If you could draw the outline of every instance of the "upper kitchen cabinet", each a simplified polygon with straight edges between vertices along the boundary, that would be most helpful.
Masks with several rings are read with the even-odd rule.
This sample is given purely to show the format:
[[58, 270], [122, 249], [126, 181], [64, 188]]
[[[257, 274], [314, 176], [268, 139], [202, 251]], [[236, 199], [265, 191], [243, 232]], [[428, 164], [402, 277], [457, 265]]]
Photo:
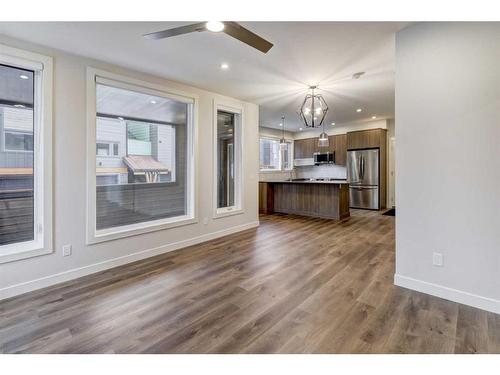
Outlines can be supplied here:
[[347, 140], [347, 134], [341, 134], [339, 135], [335, 135], [329, 136], [329, 147], [318, 147], [318, 137], [312, 138], [294, 140], [294, 159], [311, 158], [315, 152], [320, 152], [324, 153], [329, 152], [335, 152], [335, 164], [346, 166]]
[[359, 149], [374, 148], [385, 147], [386, 139], [386, 129], [368, 129], [370, 130], [355, 131], [347, 133], [347, 149], [350, 150]]
[[330, 141], [330, 146], [335, 153], [335, 164], [338, 165], [346, 166], [347, 154], [347, 134], [342, 134], [338, 135], [331, 136]]
[[294, 159], [312, 158], [314, 153], [319, 150], [318, 145], [318, 138], [308, 138], [306, 139], [299, 139], [294, 141]]

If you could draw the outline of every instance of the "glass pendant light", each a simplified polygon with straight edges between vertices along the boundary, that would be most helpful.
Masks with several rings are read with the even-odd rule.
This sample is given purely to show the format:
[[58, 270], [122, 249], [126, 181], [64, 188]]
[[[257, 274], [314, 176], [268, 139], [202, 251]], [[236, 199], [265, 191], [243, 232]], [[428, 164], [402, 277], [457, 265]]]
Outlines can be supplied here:
[[282, 123], [281, 122], [282, 128], [282, 136], [280, 140], [280, 147], [281, 149], [285, 149], [287, 145], [286, 143], [285, 136], [285, 117], [284, 115], [281, 117]]
[[327, 133], [325, 133], [324, 128], [324, 123], [323, 125], [323, 131], [320, 135], [318, 141], [318, 146], [321, 147], [329, 147], [329, 139]]

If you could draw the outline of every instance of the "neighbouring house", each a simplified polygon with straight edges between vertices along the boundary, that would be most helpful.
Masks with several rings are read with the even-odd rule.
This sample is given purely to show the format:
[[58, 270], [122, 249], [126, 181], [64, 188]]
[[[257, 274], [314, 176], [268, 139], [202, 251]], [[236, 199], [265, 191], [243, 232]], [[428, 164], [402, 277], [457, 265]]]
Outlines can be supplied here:
[[96, 140], [96, 182], [98, 186], [131, 183], [169, 182], [175, 180], [175, 128], [170, 125], [157, 124], [103, 117], [97, 117]]

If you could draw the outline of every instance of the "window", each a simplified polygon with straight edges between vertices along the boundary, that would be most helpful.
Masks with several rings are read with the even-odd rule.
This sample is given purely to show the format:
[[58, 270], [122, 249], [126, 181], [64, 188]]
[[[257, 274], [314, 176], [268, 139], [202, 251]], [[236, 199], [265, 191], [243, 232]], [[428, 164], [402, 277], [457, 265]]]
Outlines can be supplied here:
[[33, 152], [33, 133], [27, 133], [11, 131], [5, 130], [4, 135], [4, 151], [24, 151]]
[[1, 147], [0, 152], [0, 263], [48, 253], [52, 251], [51, 236], [51, 146], [51, 98], [52, 60], [47, 57], [8, 47], [1, 45], [4, 54], [0, 54], [0, 143]]
[[119, 147], [118, 143], [106, 143], [98, 142], [96, 145], [96, 155], [99, 156], [119, 156]]
[[215, 104], [214, 110], [215, 116], [214, 125], [215, 127], [214, 132], [215, 138], [214, 142], [215, 158], [214, 157], [216, 182], [215, 190], [216, 194], [215, 201], [215, 217], [241, 212], [241, 164], [242, 120], [242, 109], [229, 107], [219, 104]]
[[286, 141], [285, 146], [282, 150], [282, 169], [286, 170], [290, 170], [293, 169], [293, 142], [291, 141]]
[[89, 229], [87, 238], [90, 243], [146, 232], [184, 223], [194, 221], [193, 172], [193, 115], [194, 99], [168, 94], [143, 82], [136, 84], [123, 76], [116, 80], [109, 78], [110, 74], [89, 69], [92, 91], [90, 95], [95, 96], [95, 105], [89, 117], [94, 119], [88, 125], [96, 160], [89, 160], [89, 167], [96, 179], [90, 182], [93, 193], [89, 197]]
[[293, 147], [292, 142], [287, 141], [284, 147], [280, 147], [280, 139], [264, 138], [260, 138], [260, 171], [270, 171], [289, 170], [293, 168], [292, 151]]
[[260, 138], [260, 170], [280, 170], [280, 155], [279, 140]]

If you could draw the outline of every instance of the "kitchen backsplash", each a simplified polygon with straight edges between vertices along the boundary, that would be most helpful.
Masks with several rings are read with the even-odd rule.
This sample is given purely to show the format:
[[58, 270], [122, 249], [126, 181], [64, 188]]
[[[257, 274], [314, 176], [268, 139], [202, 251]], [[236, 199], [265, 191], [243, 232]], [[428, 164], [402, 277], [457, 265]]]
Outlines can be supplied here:
[[261, 172], [259, 176], [259, 181], [278, 181], [285, 180], [291, 178], [329, 178], [346, 179], [346, 167], [334, 165], [321, 165], [319, 166], [307, 166], [297, 167], [292, 171]]
[[296, 178], [327, 178], [346, 179], [346, 167], [330, 164], [332, 165], [307, 166], [299, 167], [295, 168]]
[[294, 171], [275, 171], [271, 172], [268, 171], [264, 172], [260, 172], [259, 177], [259, 181], [279, 181], [286, 180], [290, 178], [296, 178], [296, 172]]

